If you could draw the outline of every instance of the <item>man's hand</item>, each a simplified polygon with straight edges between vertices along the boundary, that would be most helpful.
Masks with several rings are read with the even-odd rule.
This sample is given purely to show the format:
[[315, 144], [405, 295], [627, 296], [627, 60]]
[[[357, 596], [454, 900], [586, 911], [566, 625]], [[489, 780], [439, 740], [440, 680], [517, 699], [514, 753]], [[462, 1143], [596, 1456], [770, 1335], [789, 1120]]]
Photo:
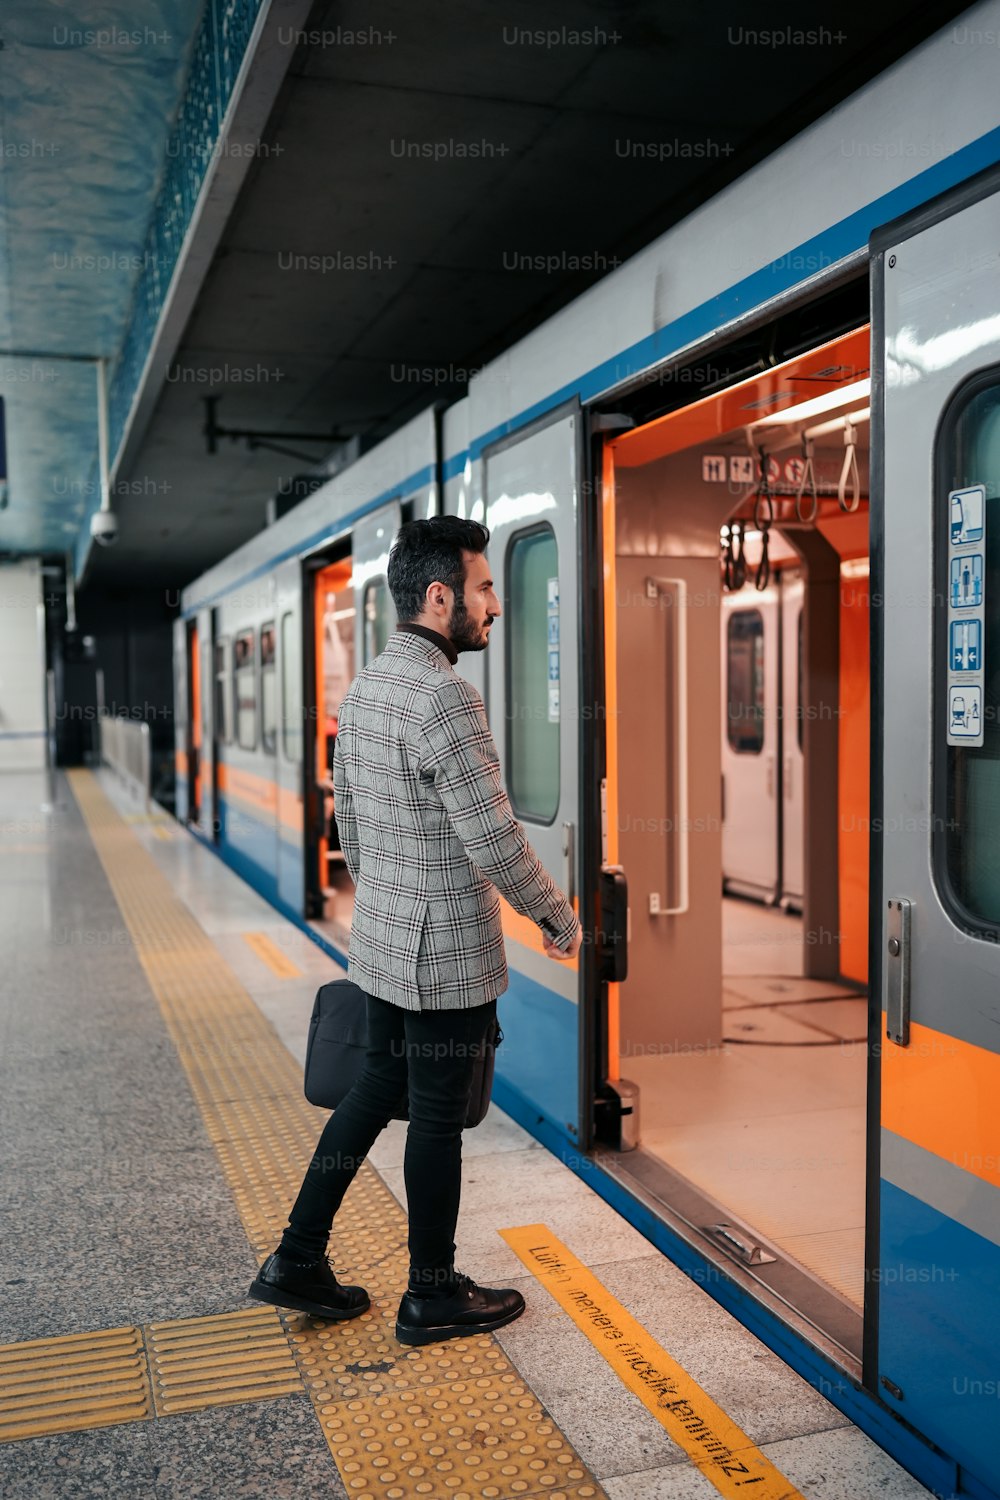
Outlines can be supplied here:
[[554, 959], [564, 961], [574, 958], [579, 952], [582, 945], [583, 936], [582, 929], [578, 927], [572, 943], [568, 950], [561, 949], [552, 942], [548, 935], [543, 932], [543, 944], [546, 955]]

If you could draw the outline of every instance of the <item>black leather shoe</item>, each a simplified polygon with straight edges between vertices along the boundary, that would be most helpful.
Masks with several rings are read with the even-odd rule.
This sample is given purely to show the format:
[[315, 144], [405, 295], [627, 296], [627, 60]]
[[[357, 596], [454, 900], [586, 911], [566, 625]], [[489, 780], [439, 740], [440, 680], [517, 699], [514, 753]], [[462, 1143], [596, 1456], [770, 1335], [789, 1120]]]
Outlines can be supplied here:
[[480, 1288], [470, 1277], [459, 1275], [456, 1291], [443, 1296], [421, 1297], [409, 1291], [401, 1298], [395, 1332], [398, 1342], [409, 1345], [420, 1345], [492, 1331], [515, 1320], [525, 1309], [524, 1298], [518, 1290]]
[[251, 1298], [274, 1305], [291, 1308], [325, 1318], [346, 1320], [359, 1316], [371, 1306], [367, 1291], [362, 1287], [339, 1284], [325, 1257], [307, 1267], [275, 1252], [264, 1262], [249, 1289]]

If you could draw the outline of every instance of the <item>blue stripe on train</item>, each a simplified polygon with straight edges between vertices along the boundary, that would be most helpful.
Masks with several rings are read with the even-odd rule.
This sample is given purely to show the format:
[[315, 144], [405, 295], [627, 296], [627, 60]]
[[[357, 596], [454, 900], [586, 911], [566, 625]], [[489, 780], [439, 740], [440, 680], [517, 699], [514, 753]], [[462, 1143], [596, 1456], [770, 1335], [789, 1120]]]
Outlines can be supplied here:
[[516, 1090], [570, 1142], [578, 1140], [578, 1007], [509, 965], [509, 988], [499, 997], [498, 1015], [505, 1039], [495, 1058], [498, 1080]]
[[902, 1391], [902, 1400], [893, 1397], [891, 1388], [880, 1387], [882, 1398], [986, 1485], [996, 1485], [999, 1467], [997, 1434], [1000, 1428], [1000, 1247], [889, 1182], [881, 1180], [881, 1247], [879, 1321], [879, 1376]]

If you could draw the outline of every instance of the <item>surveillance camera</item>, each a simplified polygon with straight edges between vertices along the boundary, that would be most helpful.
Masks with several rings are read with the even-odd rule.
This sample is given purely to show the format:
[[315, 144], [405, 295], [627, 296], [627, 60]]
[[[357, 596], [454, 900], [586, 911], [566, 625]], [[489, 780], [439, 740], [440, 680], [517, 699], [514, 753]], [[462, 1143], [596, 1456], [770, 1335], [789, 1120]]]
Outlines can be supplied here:
[[105, 546], [114, 545], [118, 538], [118, 524], [117, 517], [110, 511], [100, 510], [91, 517], [90, 526], [91, 535], [98, 544]]

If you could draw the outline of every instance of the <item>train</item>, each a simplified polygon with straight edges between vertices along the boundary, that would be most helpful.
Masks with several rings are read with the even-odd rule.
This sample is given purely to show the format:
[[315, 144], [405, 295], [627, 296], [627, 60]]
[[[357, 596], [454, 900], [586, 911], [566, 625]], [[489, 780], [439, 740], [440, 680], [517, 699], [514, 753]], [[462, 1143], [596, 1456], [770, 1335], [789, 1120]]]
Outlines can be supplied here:
[[444, 408], [434, 403], [184, 589], [174, 642], [177, 818], [344, 967], [354, 895], [339, 849], [331, 769], [339, 703], [352, 677], [382, 650], [397, 624], [385, 575], [390, 544], [403, 521], [445, 513], [482, 520], [502, 612], [487, 651], [461, 656], [457, 668], [482, 694], [514, 810], [540, 860], [576, 907], [588, 940], [572, 963], [552, 964], [533, 925], [502, 901], [510, 974], [494, 1100], [939, 1495], [997, 1496], [994, 1427], [1000, 1341], [1000, 1182], [993, 1101], [1000, 1093], [1000, 908], [999, 811], [1000, 497], [1000, 131], [994, 75], [1000, 4], [985, 3], [903, 59], [472, 376], [465, 396]]

